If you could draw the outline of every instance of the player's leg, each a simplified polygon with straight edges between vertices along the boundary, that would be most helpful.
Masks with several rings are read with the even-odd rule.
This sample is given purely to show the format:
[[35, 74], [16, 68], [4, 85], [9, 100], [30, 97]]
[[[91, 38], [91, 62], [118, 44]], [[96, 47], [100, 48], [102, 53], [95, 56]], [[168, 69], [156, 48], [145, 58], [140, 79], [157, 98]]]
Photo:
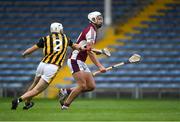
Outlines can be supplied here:
[[[26, 92], [30, 91], [31, 90], [36, 86], [39, 81], [41, 77], [42, 74], [43, 76], [43, 72], [45, 65], [44, 63], [40, 62], [37, 68], [35, 77], [33, 82]], [[30, 98], [25, 101], [25, 106], [22, 108], [26, 110], [32, 107], [34, 104], [35, 103], [31, 102], [32, 98]]]
[[[22, 108], [25, 110], [27, 110], [34, 106], [34, 102], [30, 101], [33, 99], [31, 98], [30, 98], [26, 100], [25, 103], [24, 107]], [[33, 89], [39, 81], [41, 77], [39, 76], [35, 76], [34, 80], [30, 87], [29, 87], [27, 91], [29, 91]]]
[[60, 89], [58, 94], [59, 96], [59, 101], [61, 105], [62, 107], [63, 105], [65, 100], [68, 96], [68, 94], [69, 96], [71, 92], [75, 87], [71, 88], [62, 88]]
[[[86, 89], [82, 91], [84, 92], [93, 91], [94, 90], [96, 86], [95, 81], [92, 75], [92, 73], [88, 72], [83, 72], [85, 73], [87, 77], [86, 78], [87, 82], [86, 83]], [[60, 100], [63, 100], [61, 101], [60, 101], [62, 105], [64, 100], [67, 96], [68, 96], [75, 87], [71, 88], [62, 88], [59, 90], [59, 94]]]
[[[86, 87], [87, 83], [86, 85], [87, 79], [85, 79], [89, 77], [91, 73], [87, 65], [83, 62], [79, 60], [76, 60], [68, 59], [68, 62], [67, 63], [69, 67], [72, 72], [73, 76], [77, 83], [77, 87], [69, 89], [73, 91], [69, 93], [71, 94], [67, 97], [67, 98], [65, 102], [62, 103], [66, 104], [63, 106], [69, 106], [72, 102], [80, 93], [86, 91], [87, 89], [87, 85]], [[93, 87], [93, 84], [90, 85]]]
[[86, 90], [82, 92], [94, 91], [92, 90], [94, 90], [96, 86], [95, 81], [92, 75], [93, 74], [89, 72], [85, 72], [86, 74]]
[[36, 86], [31, 90], [27, 92], [23, 95], [20, 97], [23, 101], [33, 97], [37, 95], [43, 91], [47, 88], [49, 84], [42, 78], [41, 78]]
[[[64, 104], [64, 102], [65, 100], [74, 88], [63, 88], [65, 89], [60, 89], [59, 92], [59, 101], [62, 107]], [[77, 61], [78, 60], [74, 60], [68, 59], [67, 63], [69, 68], [70, 68], [72, 74], [80, 71], [80, 67]]]
[[[42, 74], [43, 76], [43, 72], [45, 65], [44, 63], [40, 62], [40, 63], [37, 68], [36, 73], [36, 75], [32, 84], [28, 89], [27, 91], [29, 91], [33, 89], [39, 81], [41, 77]], [[24, 110], [28, 110], [29, 108], [33, 107], [34, 103], [30, 101], [33, 99], [31, 98], [27, 99], [25, 102], [25, 106], [23, 108]]]
[[86, 73], [84, 71], [80, 71], [75, 73], [74, 72], [73, 76], [77, 83], [77, 87], [73, 88], [73, 89], [70, 94], [65, 101], [63, 107], [62, 105], [62, 109], [64, 109], [68, 108], [74, 99], [82, 92], [86, 90]]
[[84, 72], [84, 76], [86, 80], [86, 89], [82, 92], [86, 92], [94, 90], [96, 86], [94, 79], [90, 70], [87, 65], [83, 62], [81, 62], [81, 63], [83, 67]]
[[[71, 92], [73, 89], [74, 88], [62, 88], [58, 91], [60, 92], [58, 93], [60, 105], [63, 106], [65, 100]], [[77, 63], [77, 61], [69, 59], [68, 60], [67, 62], [68, 66], [72, 72], [73, 74], [74, 72], [74, 70], [75, 70], [77, 71], [75, 72], [80, 71], [79, 67]], [[74, 65], [75, 65], [75, 66], [71, 66]], [[75, 67], [75, 69], [73, 68], [74, 67]]]
[[[55, 76], [58, 70], [58, 66], [57, 66], [53, 64], [40, 63], [40, 65], [37, 69], [36, 74], [36, 78], [35, 80], [38, 80], [39, 77], [41, 77], [38, 83], [38, 81], [37, 81], [37, 85], [31, 90], [29, 91], [33, 91], [33, 90], [35, 91], [31, 93], [33, 94], [32, 97], [28, 97], [27, 100], [30, 99], [35, 96], [41, 92], [46, 89], [51, 82], [52, 80]], [[39, 86], [39, 84], [40, 80], [42, 83], [41, 82]], [[41, 85], [43, 86], [40, 86]], [[25, 98], [26, 100], [26, 97]]]
[[23, 101], [26, 100], [30, 99], [40, 93], [48, 87], [48, 85], [49, 85], [56, 74], [58, 70], [58, 66], [51, 64], [46, 64], [41, 62], [39, 66], [42, 67], [38, 69], [42, 69], [40, 74], [41, 76], [41, 78], [35, 87], [31, 90], [27, 92], [19, 98], [18, 99], [14, 99], [12, 102], [12, 109], [16, 109], [18, 105], [18, 103]]
[[16, 99], [15, 98], [12, 102], [12, 107], [10, 108], [15, 110], [20, 102], [24, 101], [33, 97], [37, 95], [46, 89], [49, 85], [45, 80], [41, 78], [36, 86], [31, 90], [22, 95], [20, 98]]

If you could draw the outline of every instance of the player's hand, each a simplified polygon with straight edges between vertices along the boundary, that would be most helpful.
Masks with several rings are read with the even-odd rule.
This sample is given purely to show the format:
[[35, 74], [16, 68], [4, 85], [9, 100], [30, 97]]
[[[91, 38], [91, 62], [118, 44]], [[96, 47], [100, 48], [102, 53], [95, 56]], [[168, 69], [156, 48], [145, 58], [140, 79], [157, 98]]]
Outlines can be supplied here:
[[91, 49], [91, 46], [86, 46], [84, 49], [84, 50], [89, 51], [91, 51], [92, 47]]
[[103, 73], [107, 72], [106, 71], [106, 68], [104, 66], [100, 66], [102, 67], [99, 67], [99, 71]]
[[84, 51], [91, 51], [91, 49], [92, 49], [90, 45], [84, 45], [86, 46], [81, 46], [81, 50]]
[[86, 48], [87, 51], [91, 51], [92, 47], [92, 44], [91, 43], [87, 43]]

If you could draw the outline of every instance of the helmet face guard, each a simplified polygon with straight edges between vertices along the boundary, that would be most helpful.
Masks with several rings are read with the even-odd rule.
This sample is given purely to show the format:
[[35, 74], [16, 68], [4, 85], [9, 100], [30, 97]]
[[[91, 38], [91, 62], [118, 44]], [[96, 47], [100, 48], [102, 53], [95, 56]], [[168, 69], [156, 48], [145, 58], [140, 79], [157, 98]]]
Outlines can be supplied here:
[[58, 33], [63, 32], [63, 27], [61, 23], [55, 22], [51, 24], [50, 27], [50, 32], [53, 33]]
[[88, 14], [88, 17], [89, 21], [93, 23], [99, 28], [102, 26], [103, 22], [103, 18], [101, 13], [97, 11], [93, 12], [92, 12]]

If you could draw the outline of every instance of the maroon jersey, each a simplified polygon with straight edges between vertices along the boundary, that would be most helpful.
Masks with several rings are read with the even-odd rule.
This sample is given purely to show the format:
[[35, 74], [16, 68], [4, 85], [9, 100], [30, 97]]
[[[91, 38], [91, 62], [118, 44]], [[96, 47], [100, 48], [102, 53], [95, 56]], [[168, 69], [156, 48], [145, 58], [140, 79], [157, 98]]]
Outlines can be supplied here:
[[[76, 43], [79, 44], [84, 41], [91, 42], [94, 44], [95, 44], [97, 36], [97, 32], [93, 24], [90, 23], [81, 33], [78, 38]], [[84, 62], [86, 61], [88, 54], [87, 56], [87, 51], [81, 51], [76, 50], [72, 51], [72, 52], [69, 59], [80, 60]]]

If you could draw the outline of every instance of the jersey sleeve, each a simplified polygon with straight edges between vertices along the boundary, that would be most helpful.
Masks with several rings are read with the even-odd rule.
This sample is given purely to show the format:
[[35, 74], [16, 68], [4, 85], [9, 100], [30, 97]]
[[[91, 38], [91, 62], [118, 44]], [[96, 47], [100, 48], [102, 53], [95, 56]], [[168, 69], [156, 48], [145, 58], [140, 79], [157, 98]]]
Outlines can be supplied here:
[[89, 30], [86, 34], [86, 38], [87, 42], [92, 42], [94, 45], [96, 38], [96, 32], [91, 26]]
[[44, 46], [44, 39], [43, 38], [44, 37], [40, 38], [38, 43], [36, 44], [39, 48], [43, 48]]

